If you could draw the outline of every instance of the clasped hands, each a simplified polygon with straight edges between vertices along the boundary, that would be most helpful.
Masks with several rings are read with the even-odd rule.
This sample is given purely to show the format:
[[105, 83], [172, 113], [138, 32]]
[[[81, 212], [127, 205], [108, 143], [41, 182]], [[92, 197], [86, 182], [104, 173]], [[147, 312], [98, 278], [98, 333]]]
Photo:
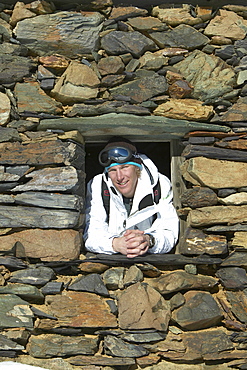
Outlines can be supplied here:
[[131, 258], [142, 255], [146, 253], [148, 249], [150, 244], [149, 235], [145, 234], [144, 231], [132, 229], [133, 230], [128, 230], [124, 232], [123, 236], [114, 238], [112, 244], [112, 246], [113, 250], [127, 256], [129, 258]]

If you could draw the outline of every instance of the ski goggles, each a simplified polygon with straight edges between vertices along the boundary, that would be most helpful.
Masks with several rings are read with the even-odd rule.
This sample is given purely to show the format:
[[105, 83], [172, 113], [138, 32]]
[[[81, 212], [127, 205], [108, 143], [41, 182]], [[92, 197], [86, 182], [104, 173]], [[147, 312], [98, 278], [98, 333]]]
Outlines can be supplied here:
[[112, 162], [121, 164], [127, 162], [132, 158], [133, 160], [133, 157], [138, 157], [138, 155], [129, 149], [128, 148], [120, 147], [110, 147], [106, 149], [103, 149], [99, 154], [99, 163], [104, 167], [108, 167], [111, 163]]

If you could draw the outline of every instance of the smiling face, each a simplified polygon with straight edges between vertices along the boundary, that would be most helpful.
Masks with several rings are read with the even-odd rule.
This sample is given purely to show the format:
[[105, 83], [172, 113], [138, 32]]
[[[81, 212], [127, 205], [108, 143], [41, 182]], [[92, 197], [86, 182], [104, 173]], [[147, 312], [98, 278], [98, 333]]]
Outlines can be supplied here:
[[138, 169], [135, 165], [125, 164], [123, 165], [117, 165], [110, 168], [109, 167], [108, 173], [111, 180], [116, 189], [125, 197], [128, 198], [132, 198], [134, 195], [138, 179]]

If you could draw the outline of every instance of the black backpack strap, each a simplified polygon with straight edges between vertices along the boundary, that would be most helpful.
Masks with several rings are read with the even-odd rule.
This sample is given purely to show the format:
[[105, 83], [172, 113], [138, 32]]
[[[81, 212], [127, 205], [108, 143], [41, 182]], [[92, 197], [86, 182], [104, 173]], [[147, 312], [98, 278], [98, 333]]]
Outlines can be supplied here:
[[157, 184], [154, 186], [153, 191], [154, 201], [157, 205], [158, 204], [161, 197], [161, 191], [160, 180], [158, 179]]
[[101, 192], [103, 204], [106, 212], [107, 217], [106, 221], [108, 224], [109, 220], [110, 204], [110, 193], [106, 183], [102, 176], [102, 181]]

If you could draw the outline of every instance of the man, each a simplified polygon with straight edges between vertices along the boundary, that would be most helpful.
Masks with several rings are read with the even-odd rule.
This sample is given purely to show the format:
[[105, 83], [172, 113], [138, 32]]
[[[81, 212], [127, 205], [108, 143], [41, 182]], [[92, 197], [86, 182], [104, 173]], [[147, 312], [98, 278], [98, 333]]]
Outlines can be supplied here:
[[178, 236], [178, 218], [172, 203], [172, 193], [170, 181], [163, 175], [159, 173], [157, 168], [147, 156], [138, 153], [134, 144], [128, 140], [121, 137], [114, 137], [109, 141], [104, 149], [99, 153], [99, 162], [105, 168], [104, 173], [96, 176], [88, 183], [86, 203], [86, 223], [84, 235], [86, 249], [93, 252], [109, 254], [120, 253], [130, 258], [143, 255], [147, 253], [167, 253], [174, 247]]

